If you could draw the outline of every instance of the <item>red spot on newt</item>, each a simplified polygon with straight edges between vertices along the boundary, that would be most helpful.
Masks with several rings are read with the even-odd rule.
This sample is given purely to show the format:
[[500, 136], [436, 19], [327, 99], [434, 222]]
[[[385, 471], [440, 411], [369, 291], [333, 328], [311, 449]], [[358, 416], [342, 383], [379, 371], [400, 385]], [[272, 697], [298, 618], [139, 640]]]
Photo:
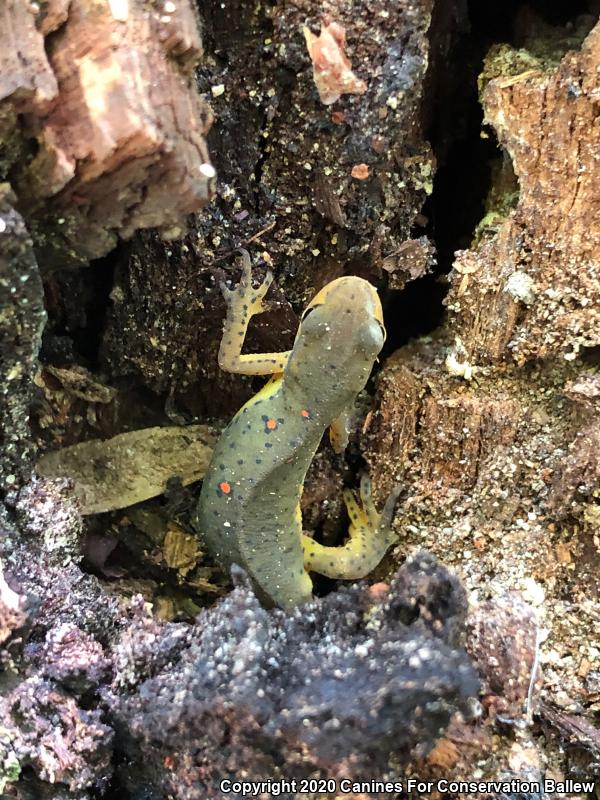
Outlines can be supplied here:
[[261, 416], [265, 426], [265, 432], [270, 433], [278, 428], [280, 423], [284, 423], [284, 419], [279, 419], [271, 418], [265, 415]]
[[303, 417], [307, 419], [310, 417], [310, 414], [308, 410], [304, 409], [302, 409], [300, 413], [302, 417]]
[[231, 485], [226, 481], [222, 481], [219, 485], [219, 490], [220, 488], [221, 493], [227, 495], [231, 493], [232, 489]]

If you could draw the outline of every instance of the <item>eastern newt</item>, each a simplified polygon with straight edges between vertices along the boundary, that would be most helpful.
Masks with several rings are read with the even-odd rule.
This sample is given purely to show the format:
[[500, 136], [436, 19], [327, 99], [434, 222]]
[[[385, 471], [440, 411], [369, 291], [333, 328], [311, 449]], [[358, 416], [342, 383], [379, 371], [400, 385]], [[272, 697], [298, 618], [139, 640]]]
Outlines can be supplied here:
[[338, 451], [346, 445], [345, 423], [357, 395], [365, 386], [385, 338], [381, 304], [375, 288], [366, 280], [352, 276], [338, 278], [319, 291], [303, 313], [292, 351], [256, 354], [241, 354], [249, 320], [264, 310], [262, 301], [273, 279], [270, 271], [259, 288], [253, 288], [250, 256], [242, 250], [244, 261], [241, 281], [233, 291], [221, 284], [228, 308], [219, 354], [219, 366], [226, 371], [251, 375], [273, 375], [270, 381], [240, 409], [219, 439], [204, 480], [194, 523], [213, 556], [225, 567], [236, 562], [246, 570], [257, 587], [276, 604], [287, 609], [312, 599], [312, 571], [334, 578], [355, 579], [364, 577], [377, 565], [395, 538], [390, 527], [397, 493], [391, 494], [380, 516], [371, 499], [369, 478], [362, 477], [359, 499], [350, 490], [343, 493], [350, 518], [349, 537], [345, 545], [335, 547], [323, 546], [302, 532], [300, 501], [305, 475], [327, 427]]

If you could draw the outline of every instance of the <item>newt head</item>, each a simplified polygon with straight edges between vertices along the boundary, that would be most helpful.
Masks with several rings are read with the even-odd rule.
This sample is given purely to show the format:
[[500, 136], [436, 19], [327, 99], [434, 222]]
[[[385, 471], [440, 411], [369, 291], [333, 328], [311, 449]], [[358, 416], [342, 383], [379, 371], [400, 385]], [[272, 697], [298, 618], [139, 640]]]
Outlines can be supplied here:
[[316, 295], [303, 313], [291, 356], [284, 373], [287, 383], [295, 384], [307, 391], [312, 397], [319, 386], [322, 390], [320, 397], [326, 395], [347, 403], [349, 395], [354, 397], [365, 385], [374, 362], [385, 341], [385, 333], [381, 303], [376, 290], [367, 280], [354, 276], [346, 276], [330, 282]]
[[377, 292], [374, 286], [366, 280], [355, 276], [344, 276], [330, 282], [317, 293], [305, 310], [302, 317], [306, 317], [311, 309], [324, 304], [329, 304], [332, 310], [353, 307], [358, 311], [362, 310], [376, 319], [383, 330], [385, 341], [385, 330], [381, 303]]

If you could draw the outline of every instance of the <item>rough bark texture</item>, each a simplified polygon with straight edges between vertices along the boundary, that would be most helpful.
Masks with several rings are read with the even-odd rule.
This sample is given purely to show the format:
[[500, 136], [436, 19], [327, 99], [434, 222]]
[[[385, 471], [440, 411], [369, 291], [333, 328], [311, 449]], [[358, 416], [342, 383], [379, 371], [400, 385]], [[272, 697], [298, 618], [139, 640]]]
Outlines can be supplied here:
[[203, 137], [210, 125], [211, 113], [189, 86], [202, 50], [195, 13], [187, 1], [175, 4], [170, 12], [145, 1], [99, 3], [88, 0], [51, 0], [43, 4], [5, 0], [0, 10], [0, 144], [5, 145], [0, 156], [18, 195], [18, 207], [29, 222], [43, 266], [59, 266], [102, 256], [114, 247], [118, 235], [127, 238], [138, 228], [158, 227], [174, 235], [181, 232], [187, 214], [205, 205], [212, 193], [214, 173]]
[[33, 466], [34, 442], [29, 422], [33, 391], [33, 379], [36, 371], [42, 332], [46, 319], [43, 303], [43, 289], [30, 237], [22, 218], [11, 205], [16, 200], [6, 184], [0, 184], [0, 443], [0, 495], [29, 478]]
[[[423, 235], [423, 205], [432, 187], [434, 160], [422, 126], [431, 113], [433, 87], [448, 87], [456, 34], [464, 35], [471, 6], [422, 0], [260, 4], [207, 2], [201, 9], [206, 49], [196, 76], [218, 115], [208, 141], [219, 178], [216, 201], [190, 222], [187, 237], [170, 243], [145, 230], [89, 270], [52, 269], [99, 255], [138, 228], [153, 227], [174, 236], [184, 216], [209, 198], [211, 177], [203, 139], [210, 118], [191, 78], [201, 52], [195, 19], [185, 2], [53, 0], [37, 5], [6, 0], [0, 7], [0, 170], [16, 191], [0, 200], [0, 354], [2, 449], [0, 456], [0, 794], [13, 800], [218, 799], [220, 778], [347, 777], [493, 778], [588, 777], [599, 772], [600, 653], [592, 634], [599, 622], [600, 385], [597, 374], [598, 230], [597, 128], [599, 33], [585, 18], [555, 39], [548, 30], [535, 33], [551, 50], [493, 48], [480, 81], [486, 116], [508, 154], [490, 193], [495, 211], [481, 222], [472, 248], [456, 255], [446, 317], [439, 330], [396, 351], [379, 370], [373, 407], [365, 392], [346, 461], [325, 446], [315, 460], [303, 497], [304, 524], [329, 544], [340, 543], [340, 485], [367, 464], [380, 500], [399, 482], [398, 545], [365, 586], [318, 586], [323, 596], [291, 615], [263, 609], [238, 573], [230, 593], [187, 530], [198, 487], [190, 488], [175, 446], [164, 495], [122, 510], [111, 492], [106, 514], [82, 517], [69, 482], [29, 476], [37, 447], [55, 450], [83, 442], [91, 498], [101, 497], [115, 435], [144, 439], [142, 428], [226, 419], [256, 387], [255, 382], [218, 373], [216, 355], [224, 309], [217, 284], [237, 276], [234, 248], [249, 246], [260, 274], [269, 265], [277, 276], [268, 311], [252, 325], [250, 349], [288, 347], [307, 296], [341, 273], [361, 274], [381, 288], [391, 351], [406, 323], [395, 311], [401, 291], [433, 267], [433, 243]], [[302, 26], [334, 29], [360, 92], [323, 104], [323, 58], [306, 51]], [[134, 451], [120, 469], [117, 494], [136, 481]], [[445, 122], [441, 153], [463, 120]], [[37, 262], [43, 267], [47, 320], [40, 352], [44, 312]], [[424, 316], [433, 302], [432, 280], [417, 309]], [[154, 495], [167, 477], [162, 470], [151, 488]]]
[[[448, 303], [450, 311], [445, 326], [433, 337], [402, 349], [389, 359], [378, 380], [377, 404], [362, 448], [383, 498], [397, 480], [404, 486], [397, 523], [401, 537], [397, 557], [417, 546], [426, 548], [453, 565], [465, 582], [475, 608], [469, 645], [488, 683], [486, 712], [517, 725], [526, 708], [536, 711], [536, 661], [544, 672], [542, 716], [546, 732], [580, 728], [581, 736], [572, 740], [566, 763], [550, 755], [549, 771], [596, 774], [599, 751], [585, 732], [597, 714], [600, 653], [591, 634], [600, 621], [598, 510], [600, 475], [597, 356], [591, 346], [597, 344], [600, 279], [598, 228], [590, 221], [598, 216], [598, 81], [600, 61], [600, 27], [596, 26], [580, 48], [545, 71], [538, 68], [512, 78], [492, 78], [482, 91], [486, 114], [513, 158], [520, 185], [519, 204], [495, 233], [456, 257]], [[525, 769], [539, 774], [545, 757], [526, 735], [519, 736], [528, 751]], [[492, 772], [503, 762], [508, 769], [517, 756], [507, 740], [495, 750]], [[457, 744], [453, 767], [461, 775], [468, 761], [469, 746]], [[523, 599], [536, 611], [523, 614]]]
[[509, 154], [519, 183], [519, 203], [492, 238], [486, 238], [475, 248], [458, 255], [451, 278], [453, 287], [446, 301], [451, 313], [453, 330], [464, 348], [463, 359], [472, 364], [487, 364], [513, 357], [517, 363], [558, 354], [574, 359], [582, 348], [600, 344], [600, 307], [597, 299], [600, 274], [600, 177], [598, 116], [600, 107], [600, 27], [596, 26], [586, 39], [579, 52], [567, 52], [557, 68], [545, 67], [542, 61], [531, 57], [526, 70], [518, 52], [503, 48], [489, 56], [483, 78], [500, 73], [488, 81], [481, 95], [486, 119]]
[[[217, 120], [210, 136], [211, 153], [219, 175], [218, 198], [182, 245], [167, 246], [140, 236], [118, 270], [113, 307], [105, 337], [104, 357], [111, 375], [132, 375], [155, 392], [169, 390], [184, 411], [227, 417], [251, 392], [250, 382], [218, 373], [215, 360], [224, 308], [218, 285], [234, 264], [235, 247], [248, 246], [270, 266], [285, 297], [298, 312], [314, 292], [339, 275], [352, 271], [382, 285], [388, 270], [394, 272], [397, 289], [430, 267], [431, 253], [416, 270], [410, 259], [403, 261], [401, 245], [410, 237], [433, 180], [433, 157], [422, 131], [423, 89], [428, 61], [428, 29], [432, 5], [430, 0], [409, 0], [391, 5], [378, 2], [325, 4], [317, 17], [311, 5], [285, 3], [273, 9], [234, 2], [203, 5], [206, 29], [211, 31], [210, 52], [199, 72], [200, 89], [212, 95]], [[318, 31], [321, 13], [347, 28], [348, 53], [357, 75], [368, 83], [366, 94], [344, 96], [332, 107], [320, 102], [302, 32], [305, 22]], [[272, 289], [273, 311], [256, 322], [256, 336], [249, 339], [249, 348], [288, 347], [295, 332], [298, 318]], [[368, 174], [363, 180], [351, 175], [356, 165], [366, 165]], [[225, 20], [233, 18], [239, 22], [232, 28]]]

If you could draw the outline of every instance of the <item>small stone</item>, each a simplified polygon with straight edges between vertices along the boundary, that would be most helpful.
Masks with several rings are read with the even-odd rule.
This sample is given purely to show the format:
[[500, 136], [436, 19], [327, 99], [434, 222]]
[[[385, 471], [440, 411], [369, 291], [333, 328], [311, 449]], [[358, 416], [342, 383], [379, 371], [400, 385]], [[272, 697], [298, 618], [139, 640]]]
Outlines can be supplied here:
[[216, 170], [211, 164], [207, 163], [202, 163], [198, 168], [201, 174], [205, 176], [206, 178], [211, 179], [216, 176]]

